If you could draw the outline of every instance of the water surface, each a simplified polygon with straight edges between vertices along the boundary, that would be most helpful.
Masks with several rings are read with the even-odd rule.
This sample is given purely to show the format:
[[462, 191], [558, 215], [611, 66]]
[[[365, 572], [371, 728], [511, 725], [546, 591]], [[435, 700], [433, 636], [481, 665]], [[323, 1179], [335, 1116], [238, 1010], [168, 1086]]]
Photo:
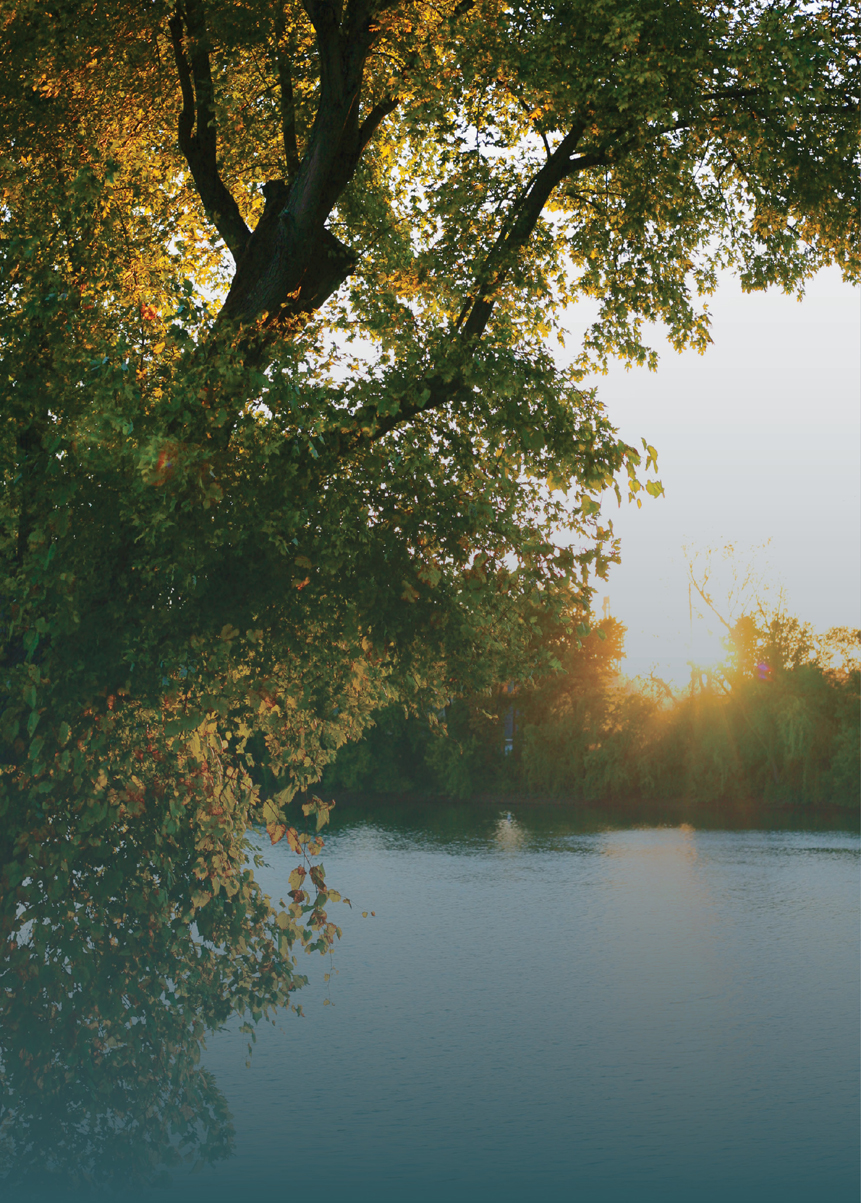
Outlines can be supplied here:
[[[346, 1200], [522, 1200], [543, 1193], [590, 1203], [709, 1200], [854, 1201], [858, 1196], [858, 835], [850, 831], [735, 828], [613, 822], [557, 808], [522, 807], [407, 812], [386, 808], [347, 809], [327, 842], [327, 880], [352, 899], [353, 909], [335, 907], [344, 934], [333, 958], [303, 958], [312, 983], [300, 994], [306, 1017], [284, 1014], [275, 1026], [260, 1025], [250, 1066], [238, 1021], [209, 1038], [205, 1059], [235, 1119], [234, 1156], [191, 1177], [174, 1170], [172, 1185], [138, 1193], [145, 1200], [287, 1199], [303, 1191]], [[265, 889], [280, 898], [296, 860], [284, 843], [266, 851]]]

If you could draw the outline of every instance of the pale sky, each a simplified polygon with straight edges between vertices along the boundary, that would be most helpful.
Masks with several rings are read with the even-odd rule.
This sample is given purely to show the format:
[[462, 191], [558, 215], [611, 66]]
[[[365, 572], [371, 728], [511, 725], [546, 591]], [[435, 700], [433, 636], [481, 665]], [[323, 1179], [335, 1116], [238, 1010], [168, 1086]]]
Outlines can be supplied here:
[[610, 595], [610, 612], [628, 626], [626, 671], [635, 675], [655, 667], [660, 675], [681, 684], [689, 678], [688, 659], [707, 664], [721, 655], [715, 622], [711, 638], [705, 623], [695, 621], [691, 640], [683, 544], [705, 546], [733, 541], [747, 549], [771, 539], [767, 555], [773, 584], [784, 588], [789, 612], [823, 630], [835, 625], [861, 626], [861, 291], [842, 284], [838, 273], [829, 269], [811, 282], [801, 303], [777, 290], [747, 295], [729, 278], [710, 300], [713, 344], [703, 357], [691, 351], [680, 355], [661, 339], [655, 343], [662, 355], [657, 373], [618, 366], [595, 381], [610, 417], [626, 440], [639, 446], [641, 435], [657, 448], [666, 497], [616, 509], [615, 499], [605, 508], [622, 540], [622, 564], [612, 569], [608, 584], [598, 583], [596, 610], [600, 614], [602, 597]]

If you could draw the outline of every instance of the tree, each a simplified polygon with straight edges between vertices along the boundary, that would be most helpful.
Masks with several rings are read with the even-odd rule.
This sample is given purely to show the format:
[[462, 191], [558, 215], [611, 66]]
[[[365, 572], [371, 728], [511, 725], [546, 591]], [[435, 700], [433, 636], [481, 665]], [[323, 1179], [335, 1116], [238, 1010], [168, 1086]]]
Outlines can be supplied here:
[[[176, 913], [190, 919], [233, 892], [249, 820], [265, 820], [273, 840], [289, 830], [282, 807], [388, 702], [437, 708], [456, 690], [531, 672], [535, 626], [588, 604], [589, 583], [619, 552], [599, 499], [621, 479], [636, 497], [657, 456], [622, 443], [584, 375], [612, 355], [654, 364], [642, 323], [664, 322], [676, 347], [708, 344], [707, 296], [724, 266], [737, 270], [745, 287], [795, 289], [827, 262], [856, 280], [857, 32], [850, 3], [580, 0], [455, 0], [407, 5], [396, 0], [175, 0], [136, 4], [86, 0], [16, 0], [3, 9], [0, 332], [4, 387], [0, 433], [3, 660], [3, 893], [7, 925], [33, 892], [74, 872], [74, 861], [146, 824], [152, 849], [190, 874]], [[601, 312], [572, 367], [558, 367], [547, 343], [579, 296], [597, 297]], [[293, 904], [323, 936], [331, 929], [319, 901], [297, 886]], [[260, 793], [260, 759], [278, 788]]]

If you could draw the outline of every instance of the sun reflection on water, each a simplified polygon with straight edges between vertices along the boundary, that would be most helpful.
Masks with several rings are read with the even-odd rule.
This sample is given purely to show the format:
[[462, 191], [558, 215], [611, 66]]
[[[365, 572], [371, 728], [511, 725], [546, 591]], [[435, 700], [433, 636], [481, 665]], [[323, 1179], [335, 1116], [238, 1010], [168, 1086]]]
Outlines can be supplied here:
[[510, 811], [501, 814], [494, 828], [493, 839], [499, 849], [508, 853], [518, 851], [525, 845], [526, 833], [524, 829]]

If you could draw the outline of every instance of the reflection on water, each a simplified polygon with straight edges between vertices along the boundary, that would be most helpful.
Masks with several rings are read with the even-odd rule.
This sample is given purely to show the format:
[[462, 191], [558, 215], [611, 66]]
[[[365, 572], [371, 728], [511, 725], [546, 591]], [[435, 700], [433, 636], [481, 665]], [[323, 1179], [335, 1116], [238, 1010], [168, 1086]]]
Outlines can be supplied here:
[[186, 1159], [208, 1163], [230, 1156], [233, 1142], [232, 1118], [212, 1073], [200, 1065], [204, 1031], [230, 1015], [231, 972], [224, 974], [223, 956], [174, 934], [173, 944], [152, 939], [149, 932], [129, 931], [119, 899], [113, 908], [93, 902], [98, 881], [80, 884], [91, 895], [87, 906], [71, 906], [64, 916], [30, 916], [29, 935], [6, 944], [0, 1001], [0, 1174], [10, 1186], [27, 1181], [50, 1185], [127, 1183], [136, 1179], [156, 1180], [161, 1169]]
[[[42, 877], [36, 852], [26, 862], [31, 873], [6, 902], [0, 968], [0, 1180], [7, 1190], [41, 1187], [49, 1198], [61, 1198], [66, 1190], [160, 1182], [171, 1165], [204, 1166], [230, 1158], [234, 1141], [233, 1117], [213, 1072], [200, 1063], [206, 1035], [239, 1014], [255, 1020], [290, 1001], [292, 960], [251, 873], [238, 867], [231, 893], [190, 914], [186, 884], [178, 875], [176, 848], [149, 847], [144, 855], [119, 823], [113, 848], [98, 842], [65, 865], [63, 880]], [[49, 832], [38, 851], [48, 850]]]
[[500, 815], [494, 830], [493, 838], [499, 849], [505, 852], [514, 852], [522, 847], [526, 839], [526, 831], [509, 811]]
[[[304, 992], [304, 1020], [282, 1012], [275, 1027], [262, 1027], [249, 1067], [245, 1026], [277, 993], [266, 959], [275, 955], [250, 902], [246, 923], [203, 935], [159, 903], [165, 884], [150, 862], [126, 863], [119, 875], [101, 862], [73, 877], [70, 895], [34, 898], [7, 933], [0, 989], [0, 1169], [9, 1199], [83, 1197], [99, 1186], [116, 1199], [137, 1180], [141, 1198], [169, 1203], [281, 1197], [304, 1190], [352, 1200], [519, 1200], [542, 1193], [594, 1203], [780, 1198], [782, 1202], [857, 1199], [857, 835], [847, 831], [707, 830], [691, 822], [626, 824], [556, 807], [398, 809], [368, 806], [343, 809], [326, 853], [328, 879], [354, 899], [328, 986], [319, 972]], [[267, 852], [259, 883], [273, 897], [286, 892], [295, 858], [280, 844]]]
[[[111, 975], [96, 974], [82, 986], [65, 969], [66, 983], [50, 972], [34, 971], [32, 965], [22, 973], [19, 985], [6, 985], [2, 1014], [2, 1120], [0, 1124], [0, 1174], [8, 1188], [26, 1183], [59, 1190], [75, 1185], [157, 1181], [166, 1167], [190, 1158], [195, 1163], [210, 1163], [229, 1156], [233, 1146], [233, 1126], [228, 1107], [212, 1073], [200, 1065], [203, 1008], [168, 1003], [153, 994], [146, 1004], [121, 996], [122, 1014], [106, 1020], [104, 1003], [121, 984]], [[99, 1004], [88, 996], [93, 988], [99, 994]]]

